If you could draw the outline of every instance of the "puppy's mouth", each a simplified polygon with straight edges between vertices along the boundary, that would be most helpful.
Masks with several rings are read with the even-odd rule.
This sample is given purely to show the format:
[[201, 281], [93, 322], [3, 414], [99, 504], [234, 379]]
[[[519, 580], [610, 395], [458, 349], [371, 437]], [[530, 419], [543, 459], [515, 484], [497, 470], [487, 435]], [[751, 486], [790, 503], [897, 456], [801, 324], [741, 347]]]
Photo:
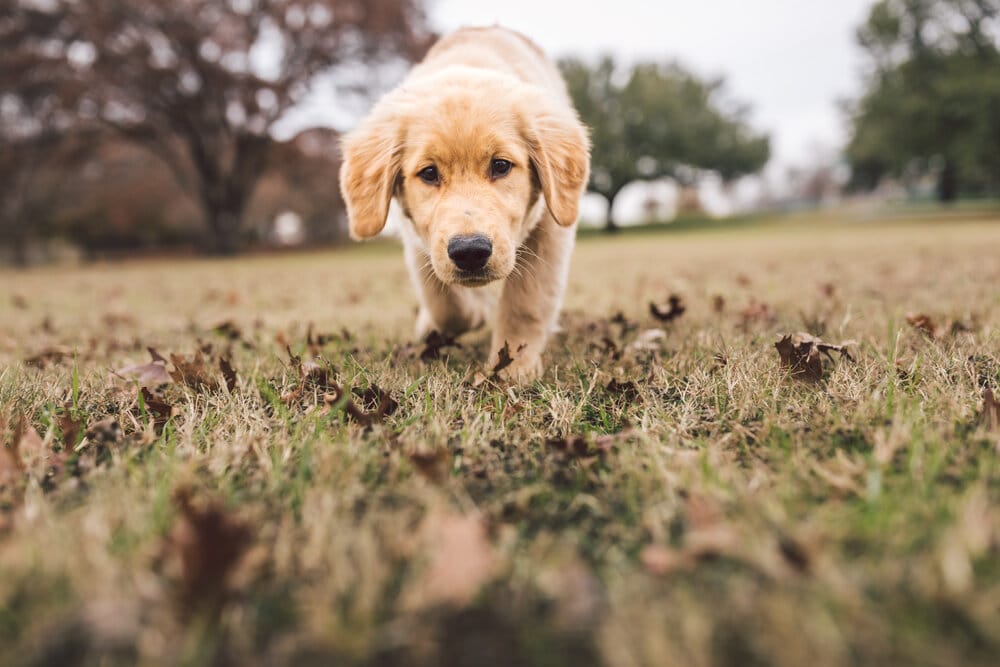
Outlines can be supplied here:
[[486, 285], [498, 279], [498, 276], [488, 269], [482, 269], [470, 271], [458, 269], [454, 273], [453, 282], [459, 285], [469, 287], [477, 287]]

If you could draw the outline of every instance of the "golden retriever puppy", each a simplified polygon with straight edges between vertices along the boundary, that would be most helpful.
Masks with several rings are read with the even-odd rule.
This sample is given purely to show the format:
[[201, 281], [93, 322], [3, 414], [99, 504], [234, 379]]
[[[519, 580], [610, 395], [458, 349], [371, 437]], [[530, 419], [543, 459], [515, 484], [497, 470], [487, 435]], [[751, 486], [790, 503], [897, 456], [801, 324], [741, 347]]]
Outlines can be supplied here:
[[516, 32], [498, 28], [464, 28], [438, 41], [398, 88], [383, 97], [359, 127], [344, 138], [340, 185], [347, 208], [352, 236], [359, 240], [377, 235], [386, 223], [392, 200], [397, 204], [408, 266], [420, 302], [416, 334], [422, 337], [433, 330], [457, 335], [493, 320], [490, 366], [495, 365], [505, 345], [514, 360], [501, 374], [519, 383], [534, 380], [543, 372], [541, 356], [550, 332], [554, 329], [565, 286], [580, 201], [589, 176], [589, 138], [573, 107], [557, 68], [531, 41]]

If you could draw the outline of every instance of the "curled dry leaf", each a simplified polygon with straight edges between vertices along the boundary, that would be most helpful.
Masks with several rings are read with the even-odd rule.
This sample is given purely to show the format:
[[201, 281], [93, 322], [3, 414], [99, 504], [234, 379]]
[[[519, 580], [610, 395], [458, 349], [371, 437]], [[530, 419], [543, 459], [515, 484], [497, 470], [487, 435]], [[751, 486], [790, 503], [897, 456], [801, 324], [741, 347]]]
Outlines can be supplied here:
[[824, 354], [832, 363], [833, 359], [831, 352], [836, 352], [850, 361], [854, 361], [847, 348], [848, 342], [838, 345], [829, 344], [807, 333], [801, 332], [784, 336], [775, 343], [775, 347], [780, 357], [782, 365], [789, 368], [793, 377], [814, 382], [822, 380], [824, 371], [822, 358]]
[[166, 368], [167, 361], [152, 348], [148, 348], [152, 360], [148, 363], [128, 366], [112, 371], [116, 375], [123, 378], [135, 380], [140, 386], [154, 389], [160, 386], [171, 383], [172, 379]]
[[911, 313], [906, 316], [906, 320], [908, 324], [927, 336], [933, 339], [937, 334], [937, 327], [932, 319], [925, 314], [919, 313]]
[[419, 473], [431, 481], [440, 484], [448, 478], [451, 467], [452, 455], [446, 448], [440, 448], [429, 451], [415, 448], [407, 453], [407, 457]]
[[176, 590], [178, 607], [181, 615], [186, 617], [198, 610], [206, 610], [217, 614], [225, 600], [236, 571], [254, 536], [249, 524], [226, 511], [218, 501], [197, 502], [191, 489], [183, 488], [175, 491], [174, 500], [178, 513], [165, 545], [166, 555], [177, 569], [178, 581]]
[[1000, 404], [993, 389], [988, 388], [983, 391], [983, 403], [982, 412], [980, 418], [980, 423], [983, 428], [992, 431], [1000, 431]]
[[652, 316], [659, 321], [664, 322], [670, 322], [684, 314], [686, 312], [686, 308], [680, 296], [673, 294], [669, 296], [667, 304], [662, 306], [652, 302], [649, 305], [649, 311]]
[[219, 367], [224, 379], [227, 388], [230, 393], [234, 392], [237, 387], [238, 378], [237, 373], [227, 358], [220, 357], [219, 362]]

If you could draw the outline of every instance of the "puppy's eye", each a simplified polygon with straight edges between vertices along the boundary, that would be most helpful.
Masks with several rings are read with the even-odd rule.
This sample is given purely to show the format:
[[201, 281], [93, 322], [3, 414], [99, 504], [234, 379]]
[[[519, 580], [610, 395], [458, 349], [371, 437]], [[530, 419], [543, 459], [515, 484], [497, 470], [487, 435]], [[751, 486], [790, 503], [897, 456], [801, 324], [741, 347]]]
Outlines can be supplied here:
[[429, 166], [418, 172], [417, 176], [425, 183], [429, 185], [440, 185], [440, 178], [438, 170], [435, 166]]
[[491, 177], [495, 179], [505, 176], [509, 173], [513, 166], [513, 165], [510, 161], [502, 159], [494, 159], [491, 164]]

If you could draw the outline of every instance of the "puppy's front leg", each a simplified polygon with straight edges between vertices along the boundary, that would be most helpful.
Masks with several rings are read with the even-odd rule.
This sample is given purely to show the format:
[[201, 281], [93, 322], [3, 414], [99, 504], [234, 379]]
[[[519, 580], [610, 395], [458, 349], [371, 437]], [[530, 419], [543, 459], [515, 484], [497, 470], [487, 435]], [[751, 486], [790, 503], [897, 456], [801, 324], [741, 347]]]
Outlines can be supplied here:
[[408, 245], [405, 252], [411, 279], [419, 301], [419, 309], [416, 326], [416, 336], [421, 339], [434, 330], [450, 335], [457, 335], [477, 328], [483, 325], [488, 315], [488, 304], [482, 299], [478, 299], [466, 289], [447, 285], [440, 281], [431, 267], [429, 258], [423, 251]]
[[506, 280], [501, 298], [491, 346], [490, 367], [496, 367], [501, 349], [506, 345], [514, 361], [500, 372], [501, 376], [519, 383], [527, 383], [539, 378], [543, 370], [541, 357], [549, 335], [555, 327], [568, 275], [569, 261], [575, 237], [575, 229], [560, 227], [546, 214], [519, 251], [517, 265], [514, 271]]

